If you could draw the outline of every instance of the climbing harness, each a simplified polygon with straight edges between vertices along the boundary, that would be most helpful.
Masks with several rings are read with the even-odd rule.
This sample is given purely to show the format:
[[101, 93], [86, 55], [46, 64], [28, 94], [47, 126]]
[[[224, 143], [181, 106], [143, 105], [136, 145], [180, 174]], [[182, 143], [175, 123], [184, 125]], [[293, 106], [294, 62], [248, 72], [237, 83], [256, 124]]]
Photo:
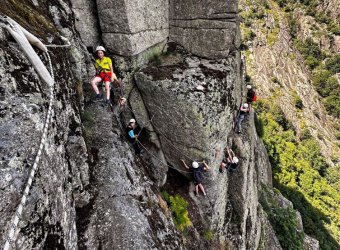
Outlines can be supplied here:
[[[45, 45], [37, 38], [26, 30], [13, 20], [8, 17], [4, 18], [0, 16], [0, 21], [5, 22], [5, 25], [1, 24], [1, 26], [6, 28], [18, 43], [22, 50], [23, 50], [43, 81], [47, 83], [50, 89], [49, 94], [49, 106], [44, 124], [43, 131], [40, 141], [39, 148], [31, 170], [20, 202], [10, 225], [9, 230], [3, 250], [9, 250], [13, 245], [19, 232], [18, 228], [18, 224], [21, 218], [24, 207], [32, 185], [46, 140], [53, 109], [54, 95], [54, 72], [50, 56]], [[50, 73], [48, 71], [43, 63], [32, 47], [31, 43], [46, 53], [50, 69]], [[70, 46], [69, 44], [63, 47]]]

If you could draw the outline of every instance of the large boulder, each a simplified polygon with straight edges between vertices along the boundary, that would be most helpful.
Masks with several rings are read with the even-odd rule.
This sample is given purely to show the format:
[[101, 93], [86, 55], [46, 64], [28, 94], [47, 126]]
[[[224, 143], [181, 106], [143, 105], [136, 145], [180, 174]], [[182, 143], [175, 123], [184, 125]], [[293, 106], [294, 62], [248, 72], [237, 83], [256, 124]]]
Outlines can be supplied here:
[[237, 1], [233, 0], [224, 1], [222, 0], [196, 1], [190, 0], [170, 0], [170, 39], [184, 46], [187, 50], [196, 55], [202, 57], [214, 59], [226, 58], [230, 52], [235, 50], [240, 45], [240, 38], [238, 29], [237, 12]]
[[222, 150], [226, 144], [228, 135], [232, 129], [235, 116], [234, 110], [238, 103], [239, 89], [235, 85], [239, 78], [235, 72], [239, 66], [235, 57], [213, 62], [195, 57], [186, 57], [180, 60], [178, 55], [172, 55], [162, 58], [164, 65], [146, 67], [136, 74], [136, 82], [150, 116], [153, 117], [154, 130], [159, 134], [163, 150], [168, 162], [174, 166], [181, 166], [180, 159], [184, 159], [191, 164], [190, 160], [201, 160], [205, 159], [211, 162], [215, 161], [216, 151]]
[[100, 36], [100, 32], [98, 16], [96, 14], [96, 6], [95, 1], [87, 0], [71, 0], [72, 8], [74, 13], [75, 23], [75, 27], [79, 33], [80, 36], [85, 45], [90, 47], [99, 45], [101, 40]]
[[125, 1], [121, 0], [117, 1], [107, 0], [97, 0], [97, 4], [103, 41], [110, 50], [116, 54], [124, 56], [130, 56], [138, 54], [150, 47], [167, 39], [169, 32], [168, 15], [169, 17], [169, 5], [167, 0], [154, 0], [150, 1], [144, 0], [131, 0]]

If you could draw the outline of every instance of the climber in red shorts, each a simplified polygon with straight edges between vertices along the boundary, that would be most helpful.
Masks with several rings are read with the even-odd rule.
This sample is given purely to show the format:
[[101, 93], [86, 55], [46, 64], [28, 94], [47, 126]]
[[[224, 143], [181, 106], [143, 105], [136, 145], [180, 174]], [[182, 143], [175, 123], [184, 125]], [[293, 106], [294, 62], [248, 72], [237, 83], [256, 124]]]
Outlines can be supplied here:
[[100, 100], [101, 99], [101, 95], [97, 86], [97, 84], [103, 81], [105, 85], [106, 93], [106, 103], [110, 104], [111, 103], [110, 98], [110, 83], [115, 80], [118, 80], [116, 76], [113, 72], [112, 62], [110, 58], [105, 56], [105, 48], [102, 46], [98, 46], [96, 49], [96, 54], [97, 52], [98, 59], [96, 59], [95, 67], [96, 69], [96, 76], [91, 80], [91, 84], [96, 94], [96, 100]]

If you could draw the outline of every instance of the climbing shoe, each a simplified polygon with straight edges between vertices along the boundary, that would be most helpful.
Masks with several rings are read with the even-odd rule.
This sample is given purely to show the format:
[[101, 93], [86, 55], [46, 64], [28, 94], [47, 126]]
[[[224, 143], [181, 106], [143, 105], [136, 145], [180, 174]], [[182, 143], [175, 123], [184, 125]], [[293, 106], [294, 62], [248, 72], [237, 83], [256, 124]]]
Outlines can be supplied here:
[[107, 99], [105, 103], [110, 106], [112, 105], [111, 101], [108, 99]]
[[94, 100], [96, 102], [100, 101], [102, 98], [103, 97], [102, 94], [97, 94]]

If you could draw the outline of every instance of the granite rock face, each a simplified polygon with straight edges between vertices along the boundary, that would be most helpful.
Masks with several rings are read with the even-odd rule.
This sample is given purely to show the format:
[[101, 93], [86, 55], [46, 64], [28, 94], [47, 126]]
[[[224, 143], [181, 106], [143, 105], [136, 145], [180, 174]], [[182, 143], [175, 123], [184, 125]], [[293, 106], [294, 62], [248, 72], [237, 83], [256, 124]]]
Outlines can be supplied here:
[[115, 1], [105, 0], [97, 0], [97, 4], [103, 40], [105, 44], [113, 53], [124, 56], [132, 56], [140, 53], [150, 47], [167, 39], [169, 32], [168, 16], [169, 10], [168, 1], [164, 0], [154, 0], [150, 1], [142, 0]]
[[[154, 193], [153, 183], [148, 176], [146, 169], [151, 167], [139, 158], [135, 157], [130, 145], [124, 140], [125, 135], [119, 127], [123, 125], [121, 119], [114, 115], [108, 107], [103, 107], [99, 104], [92, 104], [86, 107], [86, 113], [91, 119], [86, 128], [87, 143], [90, 145], [92, 173], [93, 177], [90, 190], [92, 198], [86, 209], [79, 207], [78, 211], [80, 216], [79, 225], [83, 229], [80, 234], [79, 248], [85, 249], [113, 249], [130, 249], [134, 248], [143, 249], [178, 249], [181, 241], [172, 222], [164, 212], [160, 205], [162, 199]], [[93, 128], [105, 128], [105, 136], [101, 129]]]
[[[96, 0], [96, 6], [93, 6], [93, 2], [82, 0], [72, 0], [76, 17], [76, 27], [86, 44], [93, 43], [95, 39], [93, 35], [102, 33], [101, 37], [106, 47], [115, 54], [122, 56], [134, 56], [157, 44], [169, 39], [180, 44], [193, 54], [201, 57], [213, 59], [222, 59], [226, 57], [240, 46], [240, 40], [237, 15], [237, 1], [233, 0], [224, 1], [220, 0], [199, 1], [185, 0], [173, 0], [169, 1], [161, 0], [154, 0], [150, 1], [142, 0], [115, 1], [109, 0]], [[100, 32], [98, 33], [96, 18], [99, 18]], [[97, 9], [98, 16], [93, 12], [92, 8]], [[83, 32], [87, 29], [92, 32]], [[83, 11], [87, 11], [86, 15]]]
[[[55, 75], [57, 76], [55, 90], [56, 96], [52, 120], [45, 145], [34, 181], [23, 213], [22, 220], [19, 224], [18, 238], [15, 244], [18, 249], [47, 248], [59, 248], [76, 249], [77, 245], [76, 217], [73, 195], [78, 196], [78, 200], [83, 200], [86, 186], [89, 182], [88, 174], [87, 151], [82, 135], [81, 122], [78, 107], [71, 100], [76, 81], [75, 73], [64, 69], [69, 62], [60, 53], [51, 53], [52, 64]], [[20, 50], [17, 44], [11, 41], [9, 34], [1, 29], [0, 47], [1, 75], [1, 123], [0, 127], [1, 141], [1, 176], [0, 209], [1, 223], [0, 240], [2, 246], [6, 238], [11, 220], [19, 203], [38, 149], [48, 106], [48, 87], [40, 79], [29, 62]], [[45, 55], [41, 55], [43, 62], [48, 65]]]
[[210, 159], [215, 150], [225, 146], [229, 132], [231, 131], [235, 114], [233, 111], [239, 101], [237, 98], [237, 90], [234, 84], [240, 79], [233, 73], [238, 67], [236, 57], [211, 63], [207, 60], [194, 57], [187, 57], [182, 63], [175, 65], [166, 65], [158, 67], [149, 67], [142, 70], [136, 74], [136, 82], [150, 116], [154, 116], [153, 123], [155, 131], [160, 135], [160, 139], [168, 162], [174, 165], [180, 165], [180, 159], [190, 154], [190, 158], [199, 160], [206, 159]]
[[[236, 18], [237, 6], [236, 1], [140, 1], [134, 0], [120, 1], [96, 0], [96, 8], [93, 1], [71, 0], [76, 22], [68, 2], [60, 1], [55, 6], [46, 1], [34, 2], [37, 9], [48, 6], [48, 17], [58, 29], [53, 40], [58, 42], [59, 33], [69, 38], [72, 44], [70, 48], [50, 49], [56, 77], [54, 112], [48, 138], [39, 167], [19, 229], [16, 243], [18, 249], [208, 249], [260, 249], [281, 249], [269, 221], [258, 201], [262, 183], [271, 187], [271, 171], [265, 149], [256, 135], [252, 112], [244, 122], [242, 135], [236, 135], [233, 130], [244, 87], [240, 55], [238, 49], [239, 38]], [[4, 242], [11, 220], [19, 201], [37, 150], [48, 103], [47, 90], [17, 46], [0, 27], [0, 136], [1, 167], [0, 188], [0, 244]], [[112, 55], [119, 76], [123, 76], [128, 106], [120, 109], [116, 106], [111, 108], [102, 102], [92, 102], [92, 93], [87, 79], [92, 75], [90, 58], [75, 29], [79, 32], [86, 46], [93, 46], [103, 39]], [[171, 189], [181, 193], [189, 203], [190, 216], [194, 224], [189, 233], [194, 232], [194, 238], [187, 239], [176, 228], [169, 206], [161, 197], [161, 188], [168, 185], [169, 167], [177, 169], [174, 175], [186, 185], [181, 191], [175, 184]], [[206, 198], [194, 196], [190, 173], [180, 165], [180, 158], [191, 164], [192, 160], [206, 160], [211, 168], [205, 175], [204, 185], [208, 194]], [[135, 156], [124, 130], [128, 120], [134, 117], [145, 129], [141, 136], [148, 151], [141, 157]], [[226, 146], [232, 147], [241, 161], [235, 173], [217, 171]], [[164, 43], [169, 36], [169, 17], [171, 26], [170, 38], [182, 46]], [[213, 232], [213, 240], [206, 240], [205, 232]], [[282, 198], [282, 205], [290, 206], [289, 202]], [[318, 245], [312, 240], [305, 240], [309, 244]], [[100, 30], [95, 23], [98, 17]]]
[[184, 46], [187, 50], [195, 55], [206, 58], [217, 59], [226, 58], [230, 53], [238, 48], [240, 43], [238, 32], [237, 11], [237, 1], [231, 0], [227, 1], [215, 0], [202, 1], [184, 0], [170, 0], [170, 40], [174, 41]]
[[75, 27], [79, 33], [81, 38], [85, 45], [89, 47], [93, 46], [94, 47], [100, 44], [101, 40], [100, 35], [100, 30], [98, 17], [96, 11], [97, 7], [95, 1], [85, 0], [71, 0], [72, 8], [74, 13], [75, 23]]
[[[237, 108], [240, 104], [241, 88], [241, 76], [236, 72], [241, 72], [238, 55], [230, 56], [226, 60], [210, 61], [193, 56], [181, 55], [176, 51], [160, 58], [162, 63], [157, 66], [151, 65], [142, 69], [135, 75], [137, 85], [150, 116], [154, 117], [153, 123], [154, 129], [159, 136], [166, 160], [182, 174], [190, 179], [191, 175], [184, 172], [186, 170], [180, 163], [180, 159], [184, 159], [188, 165], [194, 160], [200, 161], [206, 160], [212, 168], [205, 174], [206, 178], [204, 185], [208, 195], [208, 199], [199, 199], [191, 195], [188, 189], [190, 199], [194, 200], [200, 212], [202, 219], [216, 235], [217, 241], [220, 246], [232, 246], [242, 249], [256, 249], [260, 241], [262, 217], [258, 215], [258, 181], [257, 172], [261, 171], [265, 177], [269, 175], [267, 165], [262, 165], [263, 159], [256, 165], [255, 155], [260, 155], [266, 157], [264, 147], [254, 148], [258, 139], [254, 133], [253, 114], [245, 125], [245, 136], [235, 136], [233, 130]], [[242, 161], [236, 173], [220, 174], [218, 168], [223, 156], [223, 151], [226, 146], [232, 147]], [[271, 238], [276, 236], [271, 232]]]

